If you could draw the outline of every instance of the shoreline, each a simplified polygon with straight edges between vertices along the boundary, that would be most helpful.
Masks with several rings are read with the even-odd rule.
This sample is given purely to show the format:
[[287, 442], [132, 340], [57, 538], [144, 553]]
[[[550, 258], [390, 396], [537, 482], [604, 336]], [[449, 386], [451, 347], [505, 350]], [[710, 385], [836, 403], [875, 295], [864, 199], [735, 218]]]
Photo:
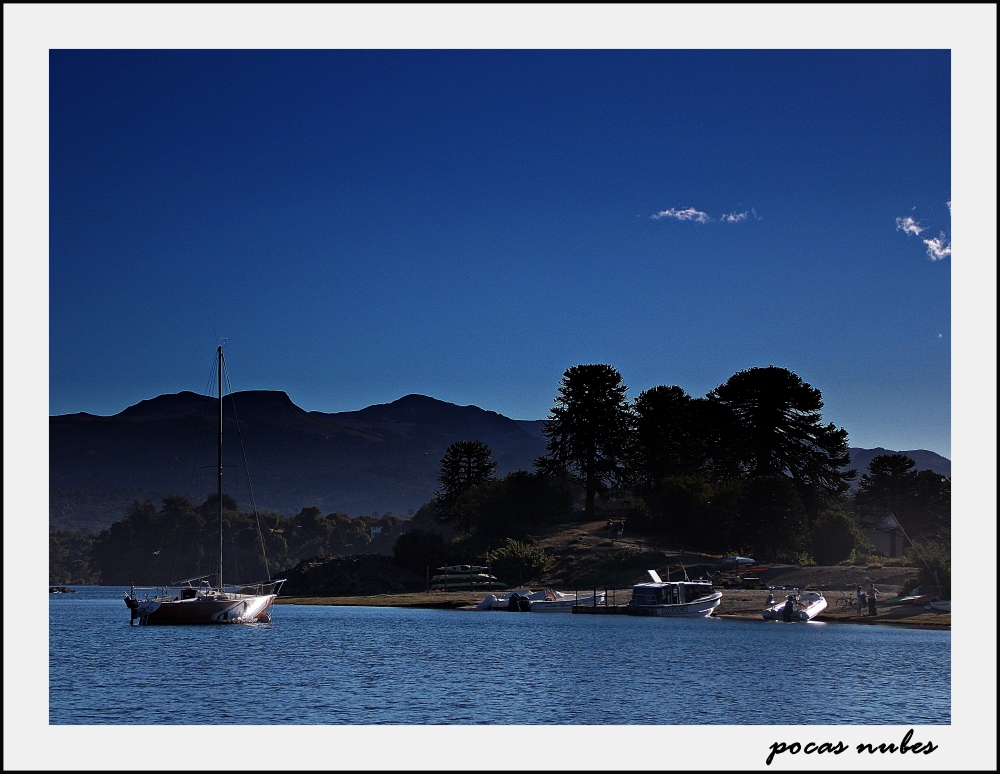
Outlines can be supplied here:
[[[328, 595], [279, 597], [274, 604], [286, 604], [336, 606], [395, 607], [417, 609], [474, 611], [476, 605], [485, 597], [482, 592], [453, 592], [434, 591], [408, 593], [365, 595]], [[833, 591], [827, 598], [830, 606], [816, 618], [816, 622], [836, 624], [884, 625], [901, 628], [951, 631], [951, 614], [934, 612], [912, 605], [891, 605], [885, 602], [879, 604], [879, 613], [873, 618], [857, 615], [852, 611], [841, 612], [835, 609], [835, 597]], [[767, 591], [723, 591], [722, 602], [712, 617], [768, 623], [761, 615]], [[623, 601], [627, 600], [631, 589], [614, 589], [615, 597]]]

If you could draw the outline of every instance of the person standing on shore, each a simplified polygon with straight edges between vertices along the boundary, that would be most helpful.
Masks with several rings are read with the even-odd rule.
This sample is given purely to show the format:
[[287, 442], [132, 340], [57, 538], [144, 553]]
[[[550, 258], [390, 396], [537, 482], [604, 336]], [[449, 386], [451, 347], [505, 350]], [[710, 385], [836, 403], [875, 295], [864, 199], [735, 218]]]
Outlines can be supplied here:
[[874, 616], [877, 614], [876, 605], [877, 596], [880, 592], [875, 587], [873, 583], [872, 583], [867, 593], [867, 597], [869, 610], [869, 616]]
[[857, 600], [857, 615], [862, 617], [865, 604], [865, 596], [861, 584], [857, 588], [856, 596]]

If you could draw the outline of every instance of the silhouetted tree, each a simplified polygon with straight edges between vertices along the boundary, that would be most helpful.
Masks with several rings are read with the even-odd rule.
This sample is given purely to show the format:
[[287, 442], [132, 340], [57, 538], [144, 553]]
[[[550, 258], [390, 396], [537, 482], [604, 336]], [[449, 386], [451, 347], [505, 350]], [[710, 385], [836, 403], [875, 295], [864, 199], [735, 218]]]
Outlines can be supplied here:
[[730, 408], [740, 423], [739, 437], [733, 443], [740, 448], [747, 478], [789, 475], [814, 513], [824, 503], [837, 501], [847, 490], [857, 471], [842, 469], [850, 463], [846, 430], [831, 424], [823, 425], [821, 415], [823, 404], [821, 392], [787, 369], [770, 366], [739, 371], [708, 394], [709, 399]]
[[791, 479], [783, 475], [757, 477], [749, 480], [743, 486], [738, 507], [738, 516], [734, 526], [734, 538], [741, 546], [770, 561], [791, 557], [802, 550], [806, 531], [806, 516], [804, 506]]
[[915, 471], [915, 461], [904, 454], [877, 455], [869, 462], [866, 473], [861, 476], [854, 499], [855, 511], [861, 524], [870, 528], [890, 515], [894, 516], [911, 538], [928, 538], [947, 543], [950, 535], [950, 479], [932, 471]]
[[632, 414], [626, 398], [627, 387], [618, 371], [609, 364], [576, 365], [564, 373], [552, 408], [542, 431], [547, 440], [548, 465], [552, 467], [563, 466], [581, 478], [585, 491], [585, 511], [587, 518], [593, 518], [595, 494], [606, 493], [610, 485], [623, 483], [627, 475], [626, 465], [631, 441]]
[[473, 504], [468, 501], [470, 492], [476, 487], [493, 480], [497, 466], [488, 445], [480, 441], [457, 441], [448, 447], [440, 463], [439, 488], [434, 494], [435, 514], [441, 521], [455, 523], [468, 530], [471, 526], [471, 519]]
[[500, 479], [476, 487], [477, 496], [471, 524], [476, 531], [495, 538], [508, 538], [521, 539], [552, 519], [567, 514], [573, 503], [570, 494], [552, 479], [541, 474], [515, 470]]
[[651, 489], [666, 476], [696, 472], [701, 461], [692, 454], [696, 429], [692, 424], [691, 397], [680, 387], [659, 385], [643, 392], [634, 400], [635, 428], [636, 432], [633, 459], [634, 479], [639, 488]]

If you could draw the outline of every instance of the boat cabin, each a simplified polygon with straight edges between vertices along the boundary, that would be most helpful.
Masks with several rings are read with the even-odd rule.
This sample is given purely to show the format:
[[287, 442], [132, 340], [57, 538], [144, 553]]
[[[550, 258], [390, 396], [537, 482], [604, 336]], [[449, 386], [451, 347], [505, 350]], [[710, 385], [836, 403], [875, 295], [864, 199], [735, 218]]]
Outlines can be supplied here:
[[635, 605], [674, 605], [687, 604], [699, 599], [712, 595], [714, 590], [710, 582], [661, 582], [638, 583], [633, 587], [632, 598]]

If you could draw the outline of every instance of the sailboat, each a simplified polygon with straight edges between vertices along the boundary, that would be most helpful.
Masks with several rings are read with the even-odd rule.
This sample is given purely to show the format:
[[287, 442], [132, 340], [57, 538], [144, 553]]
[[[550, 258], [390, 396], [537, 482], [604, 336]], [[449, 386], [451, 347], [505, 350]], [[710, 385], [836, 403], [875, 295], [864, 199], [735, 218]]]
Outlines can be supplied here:
[[[272, 580], [268, 570], [268, 581], [226, 587], [223, 583], [223, 498], [222, 493], [223, 471], [222, 455], [223, 441], [223, 373], [224, 367], [223, 346], [218, 348], [218, 495], [219, 517], [219, 549], [217, 573], [185, 579], [161, 588], [138, 588], [133, 584], [125, 595], [124, 601], [131, 614], [130, 625], [138, 621], [140, 625], [207, 624], [270, 622], [270, 609], [285, 579]], [[216, 581], [214, 585], [209, 581], [214, 576]]]

